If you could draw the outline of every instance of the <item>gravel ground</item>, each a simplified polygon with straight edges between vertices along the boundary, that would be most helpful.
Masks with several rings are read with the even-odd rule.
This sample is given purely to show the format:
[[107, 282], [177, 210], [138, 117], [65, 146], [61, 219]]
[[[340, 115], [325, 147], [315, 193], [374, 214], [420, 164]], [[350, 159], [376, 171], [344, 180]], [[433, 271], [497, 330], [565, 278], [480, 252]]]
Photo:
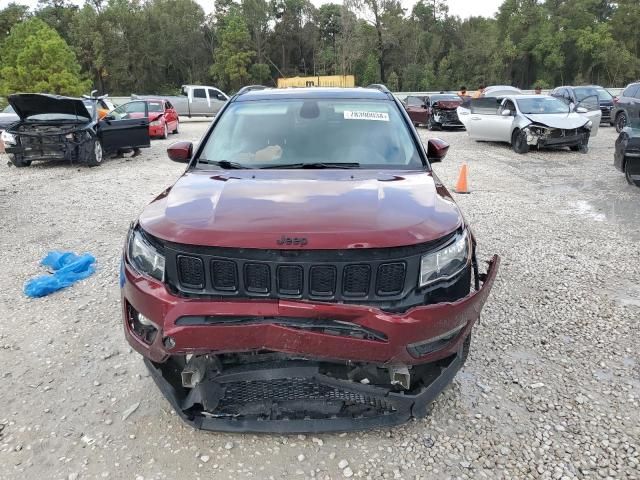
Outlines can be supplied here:
[[[181, 422], [149, 378], [138, 355], [129, 350], [121, 330], [118, 278], [119, 257], [127, 227], [144, 206], [179, 175], [183, 167], [166, 159], [163, 148], [174, 139], [156, 142], [138, 158], [110, 160], [94, 169], [49, 163], [22, 169], [0, 167], [0, 198], [2, 226], [0, 257], [5, 273], [0, 276], [0, 386], [0, 478], [68, 479], [103, 478], [155, 479], [230, 478], [346, 478], [640, 478], [640, 365], [637, 330], [640, 307], [639, 209], [640, 189], [631, 188], [612, 166], [614, 130], [603, 127], [587, 155], [565, 151], [515, 155], [506, 145], [473, 143], [463, 132], [439, 132], [452, 146], [448, 157], [434, 168], [445, 184], [452, 187], [463, 160], [469, 164], [471, 194], [456, 196], [475, 232], [484, 259], [497, 252], [503, 259], [501, 271], [474, 337], [471, 355], [464, 370], [435, 402], [430, 417], [391, 430], [316, 436], [231, 435], [195, 431]], [[99, 272], [77, 285], [43, 299], [29, 300], [21, 293], [24, 280], [43, 272], [37, 263], [50, 248], [95, 253]], [[182, 123], [179, 138], [197, 140], [208, 124], [202, 121]]]

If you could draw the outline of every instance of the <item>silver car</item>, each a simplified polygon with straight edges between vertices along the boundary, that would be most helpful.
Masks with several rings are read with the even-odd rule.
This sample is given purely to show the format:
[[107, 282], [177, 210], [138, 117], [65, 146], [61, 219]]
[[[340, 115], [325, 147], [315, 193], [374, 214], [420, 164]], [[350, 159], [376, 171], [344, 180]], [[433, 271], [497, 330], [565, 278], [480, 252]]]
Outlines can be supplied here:
[[[568, 106], [556, 98], [544, 95], [507, 95], [503, 97], [483, 97], [471, 100], [469, 105], [458, 107], [458, 116], [465, 126], [469, 136], [477, 140], [506, 142], [511, 144], [516, 153], [527, 153], [531, 147], [568, 147], [574, 151], [587, 152], [589, 137], [596, 134], [600, 118], [589, 119], [586, 115], [592, 112], [579, 108], [574, 111]], [[601, 115], [599, 111], [592, 114]]]

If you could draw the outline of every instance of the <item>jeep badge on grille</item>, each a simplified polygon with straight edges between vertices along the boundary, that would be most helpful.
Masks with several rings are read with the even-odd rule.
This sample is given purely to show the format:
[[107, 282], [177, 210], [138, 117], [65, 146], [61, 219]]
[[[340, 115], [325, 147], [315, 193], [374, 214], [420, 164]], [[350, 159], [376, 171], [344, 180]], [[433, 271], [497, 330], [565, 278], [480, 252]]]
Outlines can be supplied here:
[[301, 237], [288, 237], [283, 235], [281, 238], [276, 241], [278, 245], [291, 245], [304, 246], [308, 244], [307, 238]]

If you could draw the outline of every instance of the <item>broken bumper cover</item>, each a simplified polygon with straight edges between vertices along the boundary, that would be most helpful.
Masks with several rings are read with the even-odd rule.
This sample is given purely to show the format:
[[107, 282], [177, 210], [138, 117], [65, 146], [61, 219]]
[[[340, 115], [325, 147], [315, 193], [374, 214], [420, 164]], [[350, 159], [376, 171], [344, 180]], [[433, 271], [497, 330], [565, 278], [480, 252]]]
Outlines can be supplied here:
[[[458, 301], [420, 306], [401, 314], [388, 313], [368, 306], [287, 301], [281, 300], [224, 301], [184, 299], [171, 295], [162, 284], [141, 276], [123, 263], [121, 276], [125, 320], [131, 307], [158, 325], [159, 332], [148, 344], [135, 334], [128, 322], [124, 321], [125, 335], [132, 347], [142, 354], [155, 382], [181, 417], [196, 428], [225, 431], [314, 432], [366, 429], [401, 424], [410, 418], [425, 416], [429, 405], [451, 380], [464, 363], [468, 352], [471, 329], [478, 319], [495, 279], [500, 257], [493, 256], [481, 287]], [[412, 366], [426, 372], [417, 386], [401, 393], [385, 385], [370, 385], [326, 375], [320, 365], [328, 362], [375, 365], [381, 368], [393, 366]], [[279, 352], [289, 358], [283, 361], [235, 365], [207, 376], [193, 388], [183, 388], [178, 365], [173, 359], [186, 355], [215, 355], [254, 351]], [[332, 330], [331, 334], [299, 327], [301, 317], [321, 322], [333, 319], [380, 333], [380, 338], [358, 338]], [[183, 324], [182, 319], [230, 315], [253, 316], [272, 320], [242, 324]], [[433, 348], [416, 351], [416, 345], [426, 344]], [[292, 324], [283, 320], [292, 318], [297, 319]]]
[[290, 361], [283, 364], [268, 364], [249, 370], [238, 368], [202, 382], [192, 389], [186, 389], [171, 383], [171, 372], [145, 358], [145, 363], [156, 384], [182, 419], [195, 428], [207, 430], [237, 432], [313, 433], [367, 429], [399, 425], [414, 417], [425, 417], [430, 404], [451, 381], [463, 365], [468, 353], [468, 343], [462, 343], [455, 354], [439, 364], [439, 373], [433, 377], [431, 382], [414, 394], [395, 392], [388, 389], [330, 377], [321, 373], [317, 362]]

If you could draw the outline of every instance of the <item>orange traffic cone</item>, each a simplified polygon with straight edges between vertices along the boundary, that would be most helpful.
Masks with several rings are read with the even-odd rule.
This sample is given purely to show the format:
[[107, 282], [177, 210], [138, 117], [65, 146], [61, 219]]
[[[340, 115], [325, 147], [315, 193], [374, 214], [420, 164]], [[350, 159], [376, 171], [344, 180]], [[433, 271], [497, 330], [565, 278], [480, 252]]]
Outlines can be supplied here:
[[467, 177], [467, 173], [468, 168], [466, 163], [463, 163], [460, 172], [454, 191], [457, 193], [465, 193], [463, 194], [470, 193], [468, 187]]

